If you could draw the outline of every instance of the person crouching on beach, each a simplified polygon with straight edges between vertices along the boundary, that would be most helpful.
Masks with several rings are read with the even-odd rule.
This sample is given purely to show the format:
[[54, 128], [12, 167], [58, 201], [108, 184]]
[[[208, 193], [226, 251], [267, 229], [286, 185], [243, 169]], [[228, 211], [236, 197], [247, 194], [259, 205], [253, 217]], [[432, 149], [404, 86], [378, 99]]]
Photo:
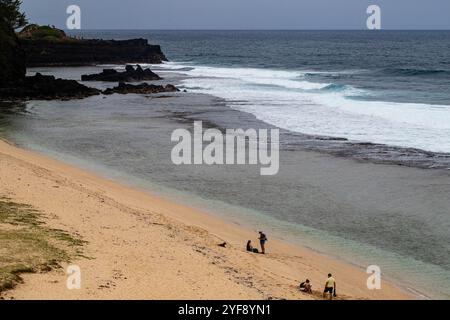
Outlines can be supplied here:
[[259, 231], [259, 236], [260, 234], [259, 238], [261, 249], [261, 253], [264, 254], [265, 254], [265, 243], [268, 241], [266, 235], [261, 231]]
[[257, 248], [253, 248], [252, 243], [251, 245], [251, 240], [248, 240], [247, 244], [246, 249], [248, 252], [256, 253], [260, 253], [259, 252]]
[[331, 273], [329, 274], [325, 284], [325, 288], [323, 294], [323, 298], [325, 298], [326, 294], [329, 293], [329, 300], [332, 300], [334, 295], [335, 298], [336, 296], [336, 282]]
[[303, 292], [311, 294], [312, 292], [312, 286], [309, 279], [306, 279], [304, 283], [303, 281], [300, 285], [300, 291], [304, 291]]

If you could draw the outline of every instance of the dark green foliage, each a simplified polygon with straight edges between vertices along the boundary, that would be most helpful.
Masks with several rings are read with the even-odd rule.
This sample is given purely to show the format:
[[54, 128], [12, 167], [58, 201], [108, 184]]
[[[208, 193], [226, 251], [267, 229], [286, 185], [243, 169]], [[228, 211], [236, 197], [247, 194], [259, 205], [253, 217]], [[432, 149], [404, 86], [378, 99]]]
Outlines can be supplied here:
[[22, 1], [20, 0], [0, 0], [0, 15], [2, 22], [6, 23], [9, 28], [14, 30], [23, 27], [27, 24], [27, 20], [25, 14], [25, 13], [20, 12], [20, 8]]
[[30, 24], [23, 28], [19, 35], [20, 39], [37, 40], [45, 40], [52, 41], [65, 40], [69, 40], [65, 32], [61, 30], [54, 27], [46, 26], [41, 26], [34, 24]]
[[24, 79], [26, 71], [24, 54], [20, 47], [17, 37], [14, 32], [14, 28], [20, 25], [25, 21], [21, 13], [17, 11], [20, 1], [16, 1], [0, 0], [0, 87], [16, 84]]

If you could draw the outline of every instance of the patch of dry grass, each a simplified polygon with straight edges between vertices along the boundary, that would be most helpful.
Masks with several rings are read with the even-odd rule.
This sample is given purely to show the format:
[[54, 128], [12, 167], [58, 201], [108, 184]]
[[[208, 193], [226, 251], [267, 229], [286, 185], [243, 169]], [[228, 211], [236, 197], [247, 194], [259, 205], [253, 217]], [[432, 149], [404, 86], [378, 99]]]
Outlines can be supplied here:
[[60, 268], [59, 262], [69, 262], [72, 257], [81, 255], [83, 242], [79, 239], [75, 238], [64, 231], [50, 228], [41, 220], [40, 213], [29, 206], [12, 202], [8, 199], [0, 198], [0, 292], [13, 288], [18, 283], [22, 281], [20, 274], [25, 273], [45, 272], [53, 269]]

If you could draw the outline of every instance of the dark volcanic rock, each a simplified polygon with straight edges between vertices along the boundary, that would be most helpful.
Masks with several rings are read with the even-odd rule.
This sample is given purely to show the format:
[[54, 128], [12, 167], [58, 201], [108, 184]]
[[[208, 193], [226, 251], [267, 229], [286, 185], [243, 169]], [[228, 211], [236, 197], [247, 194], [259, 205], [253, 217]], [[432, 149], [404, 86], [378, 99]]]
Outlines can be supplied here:
[[[28, 28], [21, 36], [20, 40], [4, 18], [0, 20], [0, 100], [20, 100], [43, 99], [47, 100], [58, 99], [65, 100], [83, 98], [101, 93], [99, 89], [90, 88], [81, 84], [74, 80], [57, 79], [53, 76], [44, 76], [38, 73], [34, 76], [26, 77], [26, 66], [65, 65], [87, 65], [99, 63], [125, 63], [130, 61], [148, 63], [160, 63], [167, 60], [159, 46], [149, 45], [146, 39], [137, 39], [120, 41], [108, 40], [83, 40], [67, 37], [64, 32], [54, 28], [34, 26]], [[130, 81], [155, 80], [160, 78], [150, 70], [135, 69], [130, 66], [124, 74], [106, 70], [99, 76], [115, 78], [107, 81]], [[116, 88], [110, 89], [111, 93], [115, 92], [126, 93], [150, 93], [179, 91], [173, 86], [154, 86], [146, 84], [134, 87], [119, 84]]]
[[170, 84], [166, 85], [167, 86], [149, 84], [145, 83], [137, 85], [126, 84], [122, 82], [116, 87], [106, 89], [103, 93], [107, 95], [115, 93], [124, 94], [132, 93], [141, 94], [150, 94], [166, 92], [179, 92], [180, 90], [174, 86]]
[[81, 80], [84, 81], [97, 81], [120, 82], [128, 82], [143, 81], [158, 80], [162, 79], [148, 68], [144, 70], [138, 65], [136, 69], [130, 65], [126, 65], [126, 71], [122, 72], [119, 72], [113, 69], [104, 69], [102, 73], [96, 74], [86, 75], [82, 75]]
[[160, 63], [167, 60], [159, 45], [149, 45], [147, 39], [136, 39], [119, 41], [113, 40], [107, 40], [87, 39], [85, 40], [70, 38], [59, 40], [35, 39], [30, 39], [22, 38], [20, 42], [26, 53], [26, 67], [51, 66], [59, 66], [105, 64], [123, 64], [131, 62], [136, 63]]
[[81, 84], [74, 80], [57, 79], [53, 76], [45, 76], [38, 73], [34, 76], [26, 77], [20, 84], [9, 87], [0, 88], [0, 100], [48, 100], [59, 99], [63, 100], [74, 99], [79, 99], [99, 94], [100, 90], [88, 87]]

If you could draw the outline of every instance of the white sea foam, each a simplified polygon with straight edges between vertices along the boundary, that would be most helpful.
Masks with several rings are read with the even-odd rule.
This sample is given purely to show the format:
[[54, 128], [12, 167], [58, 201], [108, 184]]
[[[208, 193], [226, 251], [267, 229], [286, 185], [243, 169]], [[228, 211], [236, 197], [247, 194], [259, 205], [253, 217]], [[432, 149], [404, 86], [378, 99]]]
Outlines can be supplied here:
[[179, 63], [168, 63], [159, 67], [165, 70], [170, 70], [188, 75], [188, 79], [184, 80], [183, 84], [188, 91], [211, 94], [226, 99], [231, 107], [254, 114], [260, 120], [282, 128], [301, 133], [347, 138], [351, 140], [415, 148], [437, 152], [450, 152], [450, 106], [363, 100], [357, 98], [371, 93], [353, 87], [307, 81], [305, 76], [318, 72], [310, 71], [289, 71], [262, 69], [195, 66]]

